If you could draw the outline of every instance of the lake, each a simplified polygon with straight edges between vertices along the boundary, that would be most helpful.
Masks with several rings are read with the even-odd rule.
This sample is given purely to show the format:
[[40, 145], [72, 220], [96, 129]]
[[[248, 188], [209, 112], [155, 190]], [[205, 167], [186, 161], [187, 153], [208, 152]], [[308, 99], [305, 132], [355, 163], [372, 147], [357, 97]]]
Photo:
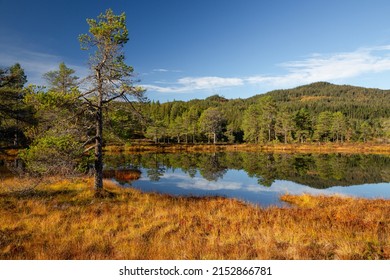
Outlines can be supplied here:
[[288, 154], [245, 152], [225, 152], [221, 153], [153, 153], [105, 155], [105, 171], [106, 177], [111, 178], [124, 187], [133, 187], [143, 191], [185, 196], [221, 196], [238, 199], [264, 207], [273, 205], [280, 206], [287, 206], [279, 198], [281, 194], [336, 194], [369, 198], [383, 198], [390, 199], [390, 156], [382, 155], [372, 155], [312, 154]]

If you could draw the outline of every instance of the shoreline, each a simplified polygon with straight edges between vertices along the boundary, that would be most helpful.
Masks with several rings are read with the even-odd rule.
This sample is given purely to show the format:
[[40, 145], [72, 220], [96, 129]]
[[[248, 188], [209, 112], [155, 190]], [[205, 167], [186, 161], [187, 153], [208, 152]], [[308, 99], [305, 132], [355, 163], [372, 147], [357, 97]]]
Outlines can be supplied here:
[[[326, 154], [330, 153], [351, 154], [373, 154], [390, 155], [390, 144], [366, 143], [320, 143], [290, 144], [228, 144], [224, 143], [210, 144], [206, 144], [202, 143], [198, 144], [176, 144], [178, 143], [170, 144], [162, 143], [158, 144], [135, 142], [137, 143], [117, 145], [115, 144], [107, 145], [102, 149], [107, 153], [116, 153], [127, 152], [132, 153], [153, 152], [162, 153], [166, 152], [170, 153], [187, 152], [247, 152], [292, 153], [307, 153]], [[0, 160], [14, 159], [18, 154], [19, 150], [23, 150], [24, 148], [20, 149], [13, 149], [3, 150], [0, 154]]]
[[332, 153], [355, 154], [377, 154], [390, 155], [390, 144], [364, 143], [318, 143], [296, 144], [227, 144], [223, 143], [219, 144], [148, 144], [143, 143], [139, 144], [135, 143], [130, 145], [108, 145], [103, 149], [107, 152], [225, 152], [266, 152], [289, 153]]

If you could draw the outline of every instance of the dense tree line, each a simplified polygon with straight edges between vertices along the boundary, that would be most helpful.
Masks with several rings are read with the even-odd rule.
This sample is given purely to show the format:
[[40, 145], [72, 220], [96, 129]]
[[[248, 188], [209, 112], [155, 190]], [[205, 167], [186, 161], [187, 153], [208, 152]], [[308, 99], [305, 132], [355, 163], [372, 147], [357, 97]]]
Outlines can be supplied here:
[[288, 90], [275, 91], [247, 99], [234, 99], [228, 100], [218, 95], [214, 95], [204, 100], [192, 100], [187, 102], [177, 101], [163, 103], [155, 102], [140, 106], [139, 110], [149, 117], [144, 136], [156, 142], [197, 143], [201, 142], [262, 143], [349, 142], [364, 142], [373, 141], [385, 143], [390, 142], [390, 92], [382, 90], [348, 86], [333, 85], [329, 83], [321, 82]]
[[[227, 99], [218, 95], [214, 95], [202, 100], [195, 99], [187, 102], [177, 101], [161, 103], [157, 101], [147, 102], [113, 102], [107, 105], [108, 109], [103, 112], [106, 116], [104, 120], [107, 131], [104, 138], [105, 144], [118, 144], [131, 143], [133, 139], [149, 139], [157, 143], [263, 143], [350, 142], [364, 142], [373, 141], [389, 143], [390, 139], [390, 91], [349, 86], [342, 86], [321, 82], [286, 90], [280, 90], [246, 99]], [[40, 141], [50, 135], [59, 141], [61, 137], [76, 139], [78, 143], [83, 143], [92, 137], [93, 108], [83, 107], [80, 97], [79, 79], [74, 75], [74, 71], [61, 62], [57, 71], [51, 71], [44, 75], [48, 85], [47, 87], [29, 85], [25, 88], [26, 78], [23, 70], [19, 64], [1, 70], [0, 94], [2, 95], [0, 106], [1, 121], [0, 126], [2, 146], [17, 146], [29, 144], [40, 145]]]

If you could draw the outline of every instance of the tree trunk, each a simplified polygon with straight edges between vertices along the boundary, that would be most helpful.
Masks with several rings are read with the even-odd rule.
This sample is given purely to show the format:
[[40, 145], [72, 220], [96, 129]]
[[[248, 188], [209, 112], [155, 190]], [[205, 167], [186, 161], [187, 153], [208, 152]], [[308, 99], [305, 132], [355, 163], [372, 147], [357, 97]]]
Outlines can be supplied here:
[[96, 116], [96, 133], [95, 160], [95, 190], [99, 191], [103, 189], [103, 162], [102, 139], [103, 119], [102, 112], [102, 108], [99, 108], [97, 113]]
[[213, 143], [216, 144], [216, 133], [213, 133]]
[[98, 102], [96, 110], [96, 129], [95, 152], [95, 190], [98, 192], [103, 190], [103, 149], [102, 151], [103, 140], [103, 92], [101, 76], [100, 70], [96, 70], [96, 76], [98, 83]]

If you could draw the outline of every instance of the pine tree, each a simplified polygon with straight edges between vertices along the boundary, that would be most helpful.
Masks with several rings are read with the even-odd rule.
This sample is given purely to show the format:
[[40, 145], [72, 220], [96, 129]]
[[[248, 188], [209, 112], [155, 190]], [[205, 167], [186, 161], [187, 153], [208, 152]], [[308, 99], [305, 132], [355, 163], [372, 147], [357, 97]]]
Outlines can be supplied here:
[[97, 20], [93, 19], [86, 19], [89, 26], [89, 34], [83, 34], [79, 36], [80, 43], [83, 50], [88, 50], [95, 49], [95, 53], [91, 58], [90, 67], [94, 74], [89, 77], [89, 83], [93, 86], [88, 90], [82, 96], [95, 118], [95, 136], [90, 140], [95, 142], [95, 188], [99, 193], [103, 188], [103, 112], [108, 103], [116, 99], [121, 98], [127, 101], [132, 98], [143, 101], [143, 88], [133, 86], [133, 68], [125, 63], [125, 57], [123, 51], [123, 47], [128, 41], [128, 31], [126, 25], [126, 17], [125, 13], [116, 16], [110, 8], [104, 14], [100, 14]]

